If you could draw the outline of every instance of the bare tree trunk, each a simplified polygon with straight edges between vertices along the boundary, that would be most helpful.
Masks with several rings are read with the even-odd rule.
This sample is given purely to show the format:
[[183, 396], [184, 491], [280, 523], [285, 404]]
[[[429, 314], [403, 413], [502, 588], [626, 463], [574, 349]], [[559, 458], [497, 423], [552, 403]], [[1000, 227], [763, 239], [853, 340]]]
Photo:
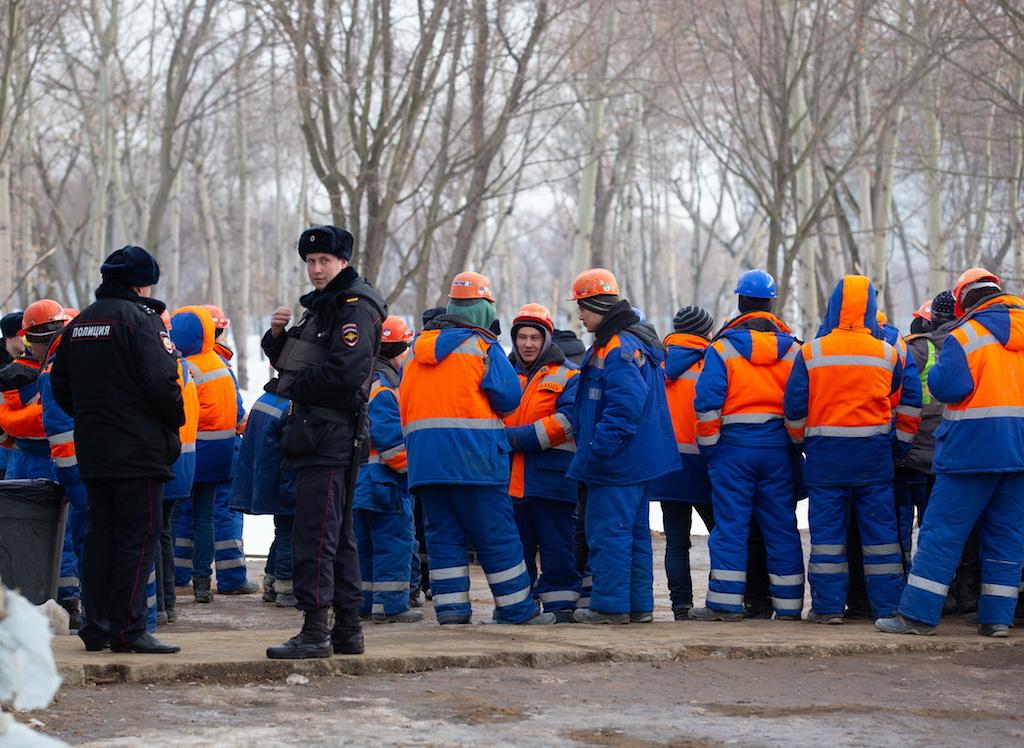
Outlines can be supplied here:
[[926, 182], [927, 198], [926, 226], [927, 230], [928, 280], [928, 294], [932, 298], [947, 287], [944, 265], [944, 250], [942, 240], [942, 226], [941, 203], [942, 197], [941, 170], [941, 122], [939, 116], [940, 98], [937, 74], [932, 80], [929, 100], [924, 111], [927, 152]]
[[[1024, 119], [1017, 117], [1013, 129], [1011, 141], [1011, 179], [1008, 188], [1008, 205], [1010, 229], [1012, 233], [1013, 261], [1014, 275], [1018, 294], [1024, 286], [1024, 233], [1021, 220], [1019, 202], [1024, 174]], [[1024, 111], [1024, 83], [1020, 83], [1017, 96], [1018, 111]]]
[[182, 179], [180, 169], [174, 180], [173, 201], [171, 207], [171, 266], [169, 297], [176, 306], [181, 293], [181, 276], [182, 254], [181, 229], [182, 209]]
[[11, 195], [11, 183], [10, 164], [7, 158], [0, 156], [0, 298], [8, 298], [12, 291], [13, 279], [13, 249]]
[[220, 250], [209, 187], [205, 170], [205, 165], [201, 156], [193, 157], [193, 162], [200, 217], [202, 222], [203, 234], [207, 252], [209, 285], [206, 295], [210, 303], [222, 308], [224, 304], [223, 287], [220, 257]]
[[[252, 246], [250, 212], [250, 192], [249, 156], [247, 121], [247, 103], [245, 93], [240, 93], [236, 105], [236, 132], [239, 190], [238, 201], [241, 247], [241, 265], [238, 276], [237, 301], [234, 313], [234, 340], [237, 352], [237, 372], [239, 384], [242, 389], [249, 389], [248, 356], [249, 318], [251, 310], [251, 278]], [[250, 13], [247, 9], [241, 57], [236, 68], [236, 84], [239, 92], [245, 92], [248, 80], [247, 58], [250, 21]]]

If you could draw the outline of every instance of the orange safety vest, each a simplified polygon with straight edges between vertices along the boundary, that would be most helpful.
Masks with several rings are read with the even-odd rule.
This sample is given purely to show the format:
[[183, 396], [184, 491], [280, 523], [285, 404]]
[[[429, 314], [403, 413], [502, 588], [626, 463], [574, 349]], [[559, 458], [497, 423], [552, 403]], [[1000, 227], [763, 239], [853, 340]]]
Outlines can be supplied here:
[[[408, 461], [407, 452], [404, 442], [380, 452], [371, 439], [370, 443], [368, 464], [383, 464], [398, 473], [405, 475], [408, 471]], [[383, 378], [376, 378], [370, 390], [369, 403], [373, 402], [378, 395], [385, 391], [391, 392], [398, 401], [399, 394], [397, 389], [384, 381]]]
[[[696, 383], [703, 368], [703, 359], [701, 358], [679, 377], [675, 379], [666, 378], [666, 394], [679, 454], [700, 454], [697, 442], [697, 419], [694, 407]], [[672, 333], [663, 340], [666, 346], [675, 345], [690, 348], [706, 348], [708, 344], [706, 340], [698, 336], [682, 333]]]

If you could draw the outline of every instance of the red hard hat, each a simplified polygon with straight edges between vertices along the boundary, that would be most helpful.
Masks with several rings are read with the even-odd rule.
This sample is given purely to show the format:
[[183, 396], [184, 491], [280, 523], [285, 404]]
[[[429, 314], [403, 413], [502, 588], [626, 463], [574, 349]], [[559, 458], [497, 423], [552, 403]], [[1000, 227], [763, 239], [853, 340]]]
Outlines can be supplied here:
[[592, 268], [580, 273], [573, 282], [571, 301], [575, 301], [601, 295], [619, 295], [620, 291], [615, 277], [609, 270], [602, 268]]
[[215, 329], [225, 329], [229, 327], [230, 321], [219, 307], [210, 304], [201, 305], [209, 311], [214, 321]]
[[962, 303], [962, 297], [967, 289], [977, 283], [982, 282], [987, 282], [997, 286], [1001, 284], [1000, 279], [993, 273], [983, 268], [977, 267], [973, 267], [963, 272], [953, 287], [951, 291], [955, 301], [955, 306], [954, 313], [958, 318], [963, 316], [965, 312]]
[[465, 271], [456, 275], [451, 284], [449, 298], [454, 299], [485, 299], [494, 303], [490, 280], [484, 275], [470, 271]]
[[408, 343], [412, 341], [414, 336], [413, 332], [401, 317], [390, 315], [384, 321], [382, 325], [382, 343]]
[[55, 300], [49, 299], [41, 299], [30, 304], [23, 313], [22, 328], [18, 334], [23, 336], [33, 328], [42, 325], [55, 322], [67, 323], [70, 318], [63, 306]]
[[913, 313], [913, 317], [925, 320], [931, 322], [931, 301], [928, 301], [923, 304]]
[[554, 324], [552, 316], [548, 308], [538, 303], [528, 303], [519, 309], [512, 323], [513, 329], [517, 325], [525, 323], [534, 323], [543, 326], [548, 332], [553, 334], [554, 330]]

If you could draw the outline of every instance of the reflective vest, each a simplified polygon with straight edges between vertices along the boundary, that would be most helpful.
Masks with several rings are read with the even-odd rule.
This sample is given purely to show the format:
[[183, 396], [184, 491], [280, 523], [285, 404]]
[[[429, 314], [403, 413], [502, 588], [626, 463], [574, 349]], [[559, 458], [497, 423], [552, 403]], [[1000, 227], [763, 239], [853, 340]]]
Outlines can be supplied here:
[[[382, 464], [400, 474], [406, 474], [408, 470], [408, 458], [404, 440], [395, 445], [388, 446], [382, 450], [377, 445], [371, 433], [368, 464]], [[384, 392], [389, 393], [398, 401], [398, 390], [382, 376], [377, 376], [370, 389], [369, 406], [372, 415], [374, 400]]]
[[181, 388], [185, 415], [185, 423], [179, 428], [179, 437], [181, 445], [181, 454], [195, 452], [199, 425], [200, 404], [195, 377], [199, 375], [199, 369], [182, 358], [178, 360], [178, 383]]
[[[697, 443], [697, 419], [694, 408], [694, 402], [696, 383], [703, 368], [703, 359], [697, 359], [692, 366], [676, 378], [666, 377], [666, 394], [678, 450], [680, 454], [699, 454]], [[706, 348], [708, 344], [706, 340], [694, 335], [675, 333], [665, 338], [666, 346], [684, 346], [690, 348]]]
[[34, 359], [27, 356], [17, 359], [15, 363], [33, 372], [34, 376], [30, 382], [18, 388], [3, 391], [3, 403], [0, 407], [0, 426], [7, 435], [15, 439], [18, 449], [28, 454], [40, 456], [49, 454], [50, 450], [46, 432], [43, 425], [42, 406], [39, 390], [38, 373], [42, 365]]
[[55, 467], [60, 470], [78, 467], [73, 420], [56, 402], [53, 396], [50, 378], [52, 359], [46, 363], [39, 376], [39, 389], [42, 411], [42, 421]]
[[1024, 418], [1024, 365], [1024, 359], [1020, 352], [1007, 349], [978, 320], [970, 320], [951, 331], [950, 335], [958, 341], [965, 355], [974, 383], [974, 390], [960, 403], [944, 405], [943, 420], [953, 423], [962, 421], [1005, 417]]

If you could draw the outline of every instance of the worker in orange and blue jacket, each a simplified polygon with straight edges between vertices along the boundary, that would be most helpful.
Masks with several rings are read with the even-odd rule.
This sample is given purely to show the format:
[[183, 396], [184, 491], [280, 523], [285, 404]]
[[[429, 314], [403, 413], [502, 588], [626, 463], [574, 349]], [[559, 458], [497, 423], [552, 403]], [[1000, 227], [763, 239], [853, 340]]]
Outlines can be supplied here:
[[[10, 374], [14, 373], [17, 369], [8, 369], [16, 360], [24, 355], [26, 351], [23, 339], [18, 334], [22, 327], [23, 311], [18, 310], [5, 314], [0, 320], [0, 334], [3, 338], [3, 345], [0, 349], [0, 392], [10, 387], [5, 381], [5, 373]], [[8, 462], [14, 450], [14, 440], [8, 436], [0, 434], [0, 479], [4, 479], [8, 466]]]
[[589, 608], [576, 608], [574, 621], [589, 624], [647, 623], [653, 620], [653, 565], [648, 502], [650, 482], [676, 469], [678, 457], [661, 366], [664, 356], [663, 346], [651, 327], [643, 325], [627, 300], [620, 298], [617, 281], [611, 272], [599, 267], [582, 272], [573, 282], [573, 299], [578, 303], [580, 319], [586, 329], [595, 335], [595, 341], [582, 361], [572, 421], [577, 450], [567, 476], [583, 484], [585, 530], [592, 586]]
[[885, 633], [934, 634], [966, 537], [980, 521], [981, 585], [977, 615], [978, 633], [985, 636], [1008, 637], [1018, 597], [1024, 548], [1024, 387], [1024, 299], [1003, 292], [998, 276], [982, 268], [972, 268], [961, 275], [953, 289], [958, 325], [951, 330], [927, 379], [931, 396], [946, 404], [941, 425], [936, 432], [936, 449], [933, 464], [936, 480], [919, 534], [917, 551], [895, 615], [876, 621], [876, 627]]
[[715, 522], [709, 541], [711, 568], [706, 607], [692, 609], [688, 615], [695, 620], [739, 621], [743, 618], [748, 566], [748, 538], [752, 514], [756, 517], [766, 545], [771, 603], [777, 620], [799, 620], [803, 605], [804, 575], [802, 549], [796, 522], [794, 461], [783, 419], [783, 394], [798, 346], [790, 329], [771, 310], [777, 293], [773, 277], [764, 270], [751, 270], [741, 275], [736, 288], [740, 315], [726, 324], [706, 351], [704, 366], [696, 385], [697, 444], [708, 459], [712, 485]]
[[402, 365], [414, 336], [412, 331], [400, 317], [388, 316], [382, 324], [381, 345], [372, 381], [368, 408], [369, 424], [369, 459], [359, 472], [353, 502], [353, 517], [363, 589], [363, 603], [359, 614], [378, 623], [413, 623], [423, 619], [422, 611], [410, 609], [410, 567], [415, 539], [412, 500], [407, 485], [408, 459], [401, 427], [398, 394]]
[[673, 318], [673, 333], [664, 338], [667, 354], [663, 365], [666, 379], [666, 394], [678, 450], [680, 463], [678, 468], [656, 480], [650, 488], [651, 500], [660, 502], [666, 541], [664, 561], [673, 613], [676, 620], [686, 620], [693, 605], [693, 590], [689, 560], [692, 514], [695, 509], [709, 530], [713, 528], [712, 493], [706, 461], [701, 457], [697, 443], [694, 403], [696, 383], [703, 368], [704, 354], [714, 330], [714, 318], [704, 309], [697, 306], [683, 306]]
[[858, 517], [868, 598], [874, 617], [892, 615], [904, 583], [902, 556], [897, 527], [893, 483], [894, 469], [892, 431], [894, 415], [898, 430], [913, 436], [918, 420], [898, 412], [904, 369], [898, 349], [885, 341], [877, 323], [876, 290], [867, 276], [848, 275], [838, 282], [828, 302], [825, 319], [815, 338], [801, 347], [786, 389], [785, 412], [793, 442], [802, 443], [807, 458], [805, 476], [810, 496], [809, 519], [811, 542], [809, 570], [812, 604], [807, 620], [818, 623], [843, 623], [848, 590], [847, 519], [852, 510]]
[[[509, 356], [524, 389], [520, 406], [504, 420], [513, 453], [509, 491], [534, 595], [546, 612], [554, 613], [557, 623], [570, 623], [581, 593], [581, 579], [572, 550], [576, 504], [578, 497], [577, 484], [565, 477], [576, 448], [570, 420], [575, 401], [578, 369], [553, 342], [554, 324], [550, 311], [541, 304], [526, 304], [516, 313], [511, 330], [513, 349]], [[535, 562], [540, 551], [540, 574]]]
[[[231, 481], [234, 459], [236, 430], [244, 415], [238, 388], [230, 368], [214, 351], [215, 324], [209, 311], [201, 306], [186, 306], [172, 313], [171, 337], [176, 347], [195, 369], [195, 380], [200, 407], [197, 436], [196, 466], [191, 498], [193, 539], [192, 554], [192, 576], [193, 594], [198, 603], [212, 602], [211, 579], [214, 556], [214, 537], [213, 516], [216, 493], [220, 484]], [[185, 502], [177, 501], [173, 510], [172, 522], [178, 534], [183, 534], [179, 519]], [[176, 555], [181, 553], [182, 547], [176, 544]]]
[[508, 494], [511, 452], [502, 418], [515, 410], [521, 399], [519, 380], [497, 341], [495, 332], [496, 308], [489, 280], [476, 272], [462, 272], [453, 279], [446, 313], [434, 319], [414, 341], [412, 352], [404, 367], [399, 399], [402, 427], [408, 452], [409, 488], [419, 490], [425, 518], [431, 592], [439, 624], [469, 623], [471, 615], [467, 538], [472, 542], [495, 599], [495, 620], [500, 623], [554, 623], [554, 615], [540, 613], [531, 594], [531, 586]]

